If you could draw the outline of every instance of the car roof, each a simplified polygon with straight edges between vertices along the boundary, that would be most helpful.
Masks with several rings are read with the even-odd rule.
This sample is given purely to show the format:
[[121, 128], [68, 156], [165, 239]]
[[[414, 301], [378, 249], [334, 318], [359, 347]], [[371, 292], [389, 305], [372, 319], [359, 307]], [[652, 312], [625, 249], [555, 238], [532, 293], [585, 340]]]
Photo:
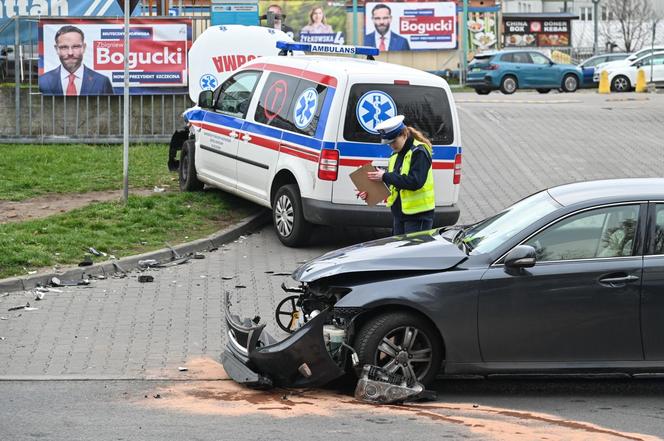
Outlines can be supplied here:
[[272, 56], [260, 57], [244, 65], [243, 68], [247, 68], [253, 65], [265, 63], [287, 66], [291, 68], [298, 68], [305, 69], [333, 76], [367, 74], [384, 74], [388, 73], [391, 76], [401, 76], [405, 78], [414, 77], [430, 77], [435, 80], [441, 78], [432, 74], [416, 69], [405, 66], [377, 61], [358, 58], [327, 56], [303, 55], [297, 55], [293, 56]]
[[548, 191], [551, 196], [563, 206], [567, 206], [586, 201], [587, 202], [609, 198], [613, 198], [617, 200], [660, 200], [664, 201], [664, 178], [630, 178], [628, 179], [619, 179], [590, 181], [567, 184], [551, 188]]

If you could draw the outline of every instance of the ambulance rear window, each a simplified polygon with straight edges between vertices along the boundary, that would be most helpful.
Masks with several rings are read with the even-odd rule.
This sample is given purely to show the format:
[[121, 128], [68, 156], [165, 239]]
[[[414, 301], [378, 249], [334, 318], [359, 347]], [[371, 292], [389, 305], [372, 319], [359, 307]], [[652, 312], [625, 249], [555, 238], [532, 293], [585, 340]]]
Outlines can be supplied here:
[[444, 89], [435, 87], [394, 84], [356, 84], [351, 87], [347, 110], [344, 122], [344, 138], [348, 141], [376, 143], [380, 142], [378, 135], [373, 128], [378, 122], [401, 113], [405, 117], [405, 123], [422, 131], [436, 145], [450, 145], [454, 140], [452, 113], [447, 95]]

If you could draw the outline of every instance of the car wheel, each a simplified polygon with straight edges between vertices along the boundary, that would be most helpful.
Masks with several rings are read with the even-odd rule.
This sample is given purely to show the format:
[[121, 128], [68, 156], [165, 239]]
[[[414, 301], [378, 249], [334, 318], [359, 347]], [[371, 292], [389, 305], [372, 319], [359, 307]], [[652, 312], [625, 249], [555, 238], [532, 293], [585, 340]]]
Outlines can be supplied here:
[[309, 235], [311, 224], [306, 221], [304, 217], [300, 193], [297, 185], [291, 184], [280, 187], [275, 196], [272, 206], [274, 226], [279, 239], [285, 245], [291, 247], [299, 246], [304, 244]]
[[442, 342], [437, 332], [429, 322], [417, 315], [405, 312], [396, 312], [379, 315], [370, 320], [362, 326], [357, 335], [355, 342], [355, 347], [362, 367], [366, 364], [378, 366], [393, 374], [404, 376], [408, 381], [415, 379], [426, 386], [432, 383], [441, 366], [442, 358]]
[[184, 142], [181, 150], [179, 166], [178, 170], [180, 191], [199, 191], [203, 189], [204, 185], [201, 181], [198, 180], [195, 165], [195, 141], [190, 139]]
[[517, 90], [518, 86], [516, 77], [508, 75], [502, 79], [500, 89], [502, 93], [507, 94], [513, 94]]
[[475, 89], [476, 93], [480, 95], [486, 95], [490, 94], [491, 90], [489, 89]]
[[576, 91], [578, 89], [579, 81], [578, 79], [575, 75], [571, 74], [567, 74], [563, 79], [562, 87], [564, 91], [568, 93], [572, 93]]
[[545, 89], [539, 88], [541, 89], [537, 89], [537, 92], [541, 94], [545, 94], [549, 93], [551, 89]]
[[612, 81], [611, 85], [611, 89], [616, 92], [626, 92], [631, 90], [631, 84], [629, 78], [621, 75], [615, 77]]

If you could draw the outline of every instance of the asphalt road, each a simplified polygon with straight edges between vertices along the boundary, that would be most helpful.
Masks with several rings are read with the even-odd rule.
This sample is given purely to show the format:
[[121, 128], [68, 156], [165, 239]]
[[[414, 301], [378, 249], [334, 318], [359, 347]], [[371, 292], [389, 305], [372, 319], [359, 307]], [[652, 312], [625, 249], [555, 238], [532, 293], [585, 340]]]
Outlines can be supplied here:
[[[135, 274], [123, 279], [98, 280], [86, 288], [66, 288], [35, 303], [33, 293], [12, 293], [0, 299], [0, 440], [54, 439], [116, 440], [121, 439], [327, 439], [338, 437], [382, 440], [391, 438], [432, 439], [596, 440], [664, 438], [664, 380], [526, 380], [438, 381], [439, 400], [407, 407], [374, 407], [353, 402], [348, 390], [258, 393], [240, 389], [231, 381], [215, 381], [225, 377], [217, 361], [225, 342], [222, 308], [225, 291], [237, 299], [236, 312], [244, 316], [260, 315], [268, 324], [268, 330], [278, 335], [272, 319], [275, 305], [283, 296], [280, 285], [298, 264], [334, 248], [386, 235], [386, 230], [323, 227], [315, 229], [309, 246], [291, 250], [280, 245], [269, 226], [186, 265], [154, 271], [155, 283], [139, 284]], [[512, 96], [456, 94], [461, 122], [464, 159], [460, 203], [463, 223], [480, 219], [537, 190], [553, 185], [585, 179], [661, 176], [664, 164], [664, 96], [622, 95], [518, 93]], [[8, 308], [29, 301], [39, 309], [8, 313]], [[188, 372], [179, 372], [178, 366], [188, 366]]]

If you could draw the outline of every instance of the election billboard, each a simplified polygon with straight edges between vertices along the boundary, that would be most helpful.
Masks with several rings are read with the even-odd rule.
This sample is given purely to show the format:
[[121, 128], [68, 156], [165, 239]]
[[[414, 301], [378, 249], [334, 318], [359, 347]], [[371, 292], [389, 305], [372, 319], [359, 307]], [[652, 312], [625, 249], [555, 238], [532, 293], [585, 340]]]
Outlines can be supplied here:
[[346, 10], [344, 1], [278, 0], [259, 0], [259, 15], [262, 26], [281, 30], [295, 40], [300, 42], [311, 43], [345, 44]]
[[[39, 89], [43, 95], [107, 95], [121, 93], [124, 85], [124, 30], [123, 19], [44, 19], [39, 22]], [[130, 27], [130, 41], [128, 59], [130, 94], [156, 94], [187, 93], [188, 63], [187, 54], [192, 42], [192, 24], [190, 19], [132, 19]]]
[[[7, 45], [15, 45], [15, 22], [11, 19], [16, 16], [25, 17], [99, 17], [103, 16], [112, 17], [123, 17], [123, 10], [124, 0], [0, 0], [0, 39], [0, 44]], [[37, 27], [29, 25], [27, 20], [23, 19], [19, 27], [19, 42], [25, 45], [37, 40]], [[131, 0], [132, 15], [140, 15], [140, 7], [136, 0]]]
[[368, 2], [365, 6], [365, 32], [364, 45], [378, 48], [382, 51], [426, 50], [439, 49], [455, 49], [457, 45], [457, 13], [456, 2], [388, 2], [380, 3]]

